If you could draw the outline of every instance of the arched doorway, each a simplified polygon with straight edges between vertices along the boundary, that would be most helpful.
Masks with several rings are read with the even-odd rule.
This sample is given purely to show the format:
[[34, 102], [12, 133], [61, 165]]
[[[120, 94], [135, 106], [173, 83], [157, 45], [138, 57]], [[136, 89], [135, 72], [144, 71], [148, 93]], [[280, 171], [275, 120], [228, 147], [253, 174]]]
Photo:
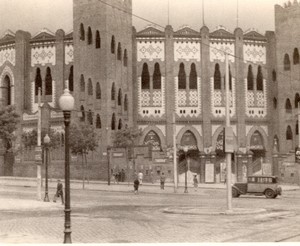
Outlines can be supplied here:
[[259, 131], [255, 131], [251, 137], [250, 140], [250, 149], [253, 153], [253, 162], [257, 161], [257, 160], [265, 157], [265, 154], [266, 150], [265, 150], [263, 138], [260, 132]]
[[2, 105], [5, 106], [11, 105], [11, 81], [8, 75], [7, 74], [4, 78], [2, 85]]
[[159, 136], [152, 130], [148, 132], [144, 139], [144, 145], [150, 145], [152, 146], [152, 150], [155, 151], [160, 151], [162, 150], [161, 146], [161, 142]]

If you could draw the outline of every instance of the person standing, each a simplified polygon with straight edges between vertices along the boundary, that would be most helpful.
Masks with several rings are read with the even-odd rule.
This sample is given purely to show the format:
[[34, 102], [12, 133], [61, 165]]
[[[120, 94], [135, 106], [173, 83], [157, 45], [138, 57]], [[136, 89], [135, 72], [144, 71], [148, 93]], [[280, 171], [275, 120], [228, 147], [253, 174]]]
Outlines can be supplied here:
[[194, 175], [193, 182], [194, 186], [194, 190], [197, 191], [198, 185], [197, 175]]
[[139, 184], [142, 185], [143, 177], [143, 173], [140, 171], [138, 174], [138, 176]]
[[164, 190], [165, 180], [166, 179], [164, 174], [163, 171], [160, 177], [160, 187], [163, 191]]
[[154, 182], [154, 175], [152, 170], [151, 170], [150, 174], [150, 178], [152, 185]]
[[56, 193], [54, 197], [53, 202], [56, 202], [56, 199], [59, 197], [61, 197], [62, 204], [64, 204], [64, 200], [63, 189], [63, 183], [62, 185], [61, 180], [58, 180]]
[[121, 171], [121, 182], [124, 182], [125, 180], [125, 172], [123, 168]]
[[138, 190], [139, 186], [140, 183], [138, 178], [136, 177], [134, 181], [134, 191], [135, 195], [138, 194]]

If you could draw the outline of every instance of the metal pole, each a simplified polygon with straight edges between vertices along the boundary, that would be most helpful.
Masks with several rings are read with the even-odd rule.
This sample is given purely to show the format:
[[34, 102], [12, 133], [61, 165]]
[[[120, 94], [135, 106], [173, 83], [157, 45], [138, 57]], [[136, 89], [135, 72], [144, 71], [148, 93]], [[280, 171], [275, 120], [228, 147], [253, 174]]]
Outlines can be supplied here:
[[63, 111], [64, 115], [65, 133], [65, 197], [65, 222], [64, 227], [65, 225], [64, 236], [64, 243], [72, 243], [71, 238], [71, 215], [70, 194], [70, 161], [69, 140], [69, 129], [71, 112], [69, 111]]
[[298, 103], [298, 146], [300, 149], [300, 100]]
[[185, 152], [185, 186], [184, 193], [188, 193], [187, 184], [187, 152]]
[[39, 86], [38, 91], [38, 117], [37, 136], [37, 151], [36, 155], [37, 161], [37, 200], [41, 200], [42, 199], [41, 192], [41, 183], [42, 185], [41, 178], [41, 171], [42, 173], [41, 166], [42, 162], [41, 157], [41, 89]]
[[[231, 154], [230, 152], [226, 152], [226, 160], [227, 166], [226, 164], [227, 175], [227, 179], [226, 177], [227, 183], [227, 210], [230, 211], [232, 210], [232, 191], [231, 182]], [[229, 128], [230, 126], [230, 113], [229, 106], [230, 108], [229, 102], [230, 104], [229, 97], [229, 72], [228, 55], [229, 54], [225, 53], [225, 77], [226, 97], [226, 128]], [[226, 150], [226, 145], [225, 147], [225, 152]]]
[[176, 194], [178, 186], [177, 173], [177, 155], [176, 150], [177, 152], [176, 147], [176, 123], [175, 112], [173, 112], [173, 157], [174, 173], [174, 191]]
[[48, 191], [48, 165], [49, 149], [47, 146], [45, 149], [46, 151], [45, 156], [46, 154], [45, 167], [45, 193], [44, 202], [49, 202]]
[[110, 170], [110, 150], [109, 152], [110, 148], [108, 147], [107, 146], [107, 151], [108, 165], [108, 185], [110, 185], [110, 175], [111, 177]]

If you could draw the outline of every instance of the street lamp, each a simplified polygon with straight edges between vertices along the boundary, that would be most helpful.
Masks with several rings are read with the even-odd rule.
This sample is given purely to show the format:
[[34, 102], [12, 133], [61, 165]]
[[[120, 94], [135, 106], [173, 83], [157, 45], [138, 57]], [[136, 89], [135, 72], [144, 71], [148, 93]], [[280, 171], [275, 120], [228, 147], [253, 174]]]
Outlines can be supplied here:
[[185, 162], [186, 160], [185, 165], [185, 186], [184, 193], [188, 193], [187, 184], [187, 158], [188, 146], [184, 146], [183, 148], [185, 155]]
[[48, 160], [49, 152], [49, 148], [50, 138], [47, 133], [46, 136], [44, 138], [45, 156], [46, 154], [45, 161], [45, 193], [44, 202], [49, 202], [48, 191], [48, 166], [49, 158]]
[[74, 99], [72, 95], [70, 93], [68, 89], [65, 89], [63, 94], [59, 99], [59, 105], [64, 114], [65, 134], [65, 195], [66, 193], [65, 202], [65, 220], [64, 227], [65, 225], [64, 236], [64, 243], [72, 243], [71, 238], [71, 222], [70, 195], [70, 158], [69, 137], [69, 128], [70, 124], [71, 112], [73, 110], [74, 106]]

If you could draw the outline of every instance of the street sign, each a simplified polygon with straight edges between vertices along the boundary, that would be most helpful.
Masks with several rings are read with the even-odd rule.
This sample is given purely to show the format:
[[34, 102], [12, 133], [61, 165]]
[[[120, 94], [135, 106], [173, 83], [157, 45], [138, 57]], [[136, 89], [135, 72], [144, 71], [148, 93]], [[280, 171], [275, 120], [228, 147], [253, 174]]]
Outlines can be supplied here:
[[234, 151], [234, 136], [232, 127], [226, 127], [225, 130], [225, 152], [228, 153], [233, 153]]

